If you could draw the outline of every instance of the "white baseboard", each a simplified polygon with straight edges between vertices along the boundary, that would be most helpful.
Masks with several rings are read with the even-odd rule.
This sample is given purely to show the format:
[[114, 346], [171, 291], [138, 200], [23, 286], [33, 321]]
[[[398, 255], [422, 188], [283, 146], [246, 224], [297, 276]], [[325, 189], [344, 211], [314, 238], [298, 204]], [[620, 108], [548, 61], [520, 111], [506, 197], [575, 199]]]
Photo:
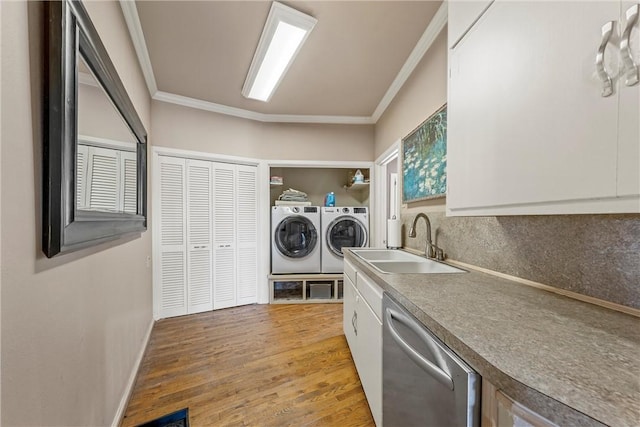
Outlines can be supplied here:
[[142, 347], [139, 352], [126, 385], [125, 391], [123, 395], [111, 425], [113, 427], [118, 427], [120, 424], [126, 410], [135, 382], [137, 375], [139, 369], [148, 345], [155, 320], [152, 318], [145, 336]]

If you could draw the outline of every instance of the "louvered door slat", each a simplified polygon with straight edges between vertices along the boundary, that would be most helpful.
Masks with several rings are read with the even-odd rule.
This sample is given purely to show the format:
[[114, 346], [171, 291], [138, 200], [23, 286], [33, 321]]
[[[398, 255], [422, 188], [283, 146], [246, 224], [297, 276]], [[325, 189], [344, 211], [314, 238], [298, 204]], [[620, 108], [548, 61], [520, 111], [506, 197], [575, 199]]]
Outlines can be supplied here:
[[119, 189], [120, 184], [117, 151], [114, 150], [90, 147], [88, 151], [88, 181], [86, 186], [88, 193], [88, 208], [92, 210], [109, 211], [113, 212], [118, 211]]
[[188, 236], [190, 245], [209, 245], [211, 242], [211, 168], [209, 162], [199, 162], [189, 161], [188, 170], [188, 180], [187, 184], [188, 192]]
[[137, 179], [136, 152], [121, 152], [122, 160], [122, 183], [123, 205], [123, 211], [132, 214], [137, 214]]
[[80, 144], [77, 146], [76, 161], [76, 209], [86, 209], [86, 198], [87, 172], [87, 168], [88, 146]]
[[207, 249], [198, 249], [189, 251], [188, 278], [188, 313], [191, 314], [210, 310], [213, 308], [212, 301], [211, 260], [211, 251], [208, 247]]
[[255, 167], [244, 167], [238, 166], [237, 184], [237, 233], [238, 243], [248, 243], [255, 244], [257, 236], [257, 171]]
[[161, 308], [163, 311], [180, 310], [184, 309], [186, 301], [185, 302], [184, 257], [184, 253], [180, 251], [175, 252], [162, 252], [161, 285], [162, 298], [161, 301]]
[[234, 182], [235, 168], [233, 165], [215, 164], [214, 168], [215, 172], [214, 177], [214, 242], [218, 243], [233, 244], [235, 240], [235, 214], [234, 210], [235, 193]]
[[167, 163], [160, 163], [160, 173], [161, 177], [160, 181], [161, 206], [160, 210], [161, 220], [161, 241], [162, 245], [184, 245], [184, 165]]
[[223, 247], [214, 249], [214, 309], [218, 309], [236, 306], [236, 300], [235, 295], [236, 291], [235, 274], [235, 256], [233, 248], [228, 248]]
[[211, 162], [187, 160], [187, 241], [189, 249], [188, 258], [188, 313], [194, 313], [211, 310], [213, 308], [212, 301], [211, 214]]
[[238, 272], [237, 279], [237, 299], [238, 305], [245, 304], [249, 304], [257, 302], [257, 247], [239, 249], [237, 255]]

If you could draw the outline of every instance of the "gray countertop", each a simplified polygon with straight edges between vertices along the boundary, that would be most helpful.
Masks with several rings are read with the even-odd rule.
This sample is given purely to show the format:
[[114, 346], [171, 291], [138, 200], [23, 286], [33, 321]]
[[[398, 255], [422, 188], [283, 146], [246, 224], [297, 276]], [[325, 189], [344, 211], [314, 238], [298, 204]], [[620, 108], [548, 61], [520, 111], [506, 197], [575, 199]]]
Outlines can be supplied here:
[[477, 271], [457, 274], [382, 274], [347, 249], [345, 257], [393, 297], [485, 378], [514, 399], [559, 425], [580, 426], [597, 425], [640, 426], [640, 318], [576, 300], [499, 277]]

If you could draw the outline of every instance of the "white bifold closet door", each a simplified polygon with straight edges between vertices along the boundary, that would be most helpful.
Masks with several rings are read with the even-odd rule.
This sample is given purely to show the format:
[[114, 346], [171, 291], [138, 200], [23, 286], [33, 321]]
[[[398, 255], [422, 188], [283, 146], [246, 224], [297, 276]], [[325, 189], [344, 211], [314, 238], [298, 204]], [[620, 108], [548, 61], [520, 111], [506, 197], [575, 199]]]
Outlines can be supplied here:
[[212, 192], [211, 183], [211, 162], [192, 160], [186, 160], [187, 180], [186, 184], [187, 194], [186, 224], [187, 234], [187, 310], [188, 314], [211, 310], [213, 306], [212, 293], [212, 229], [211, 224], [212, 220], [211, 199]]
[[211, 275], [211, 166], [209, 162], [163, 157], [160, 163], [160, 259], [158, 295], [160, 306], [160, 317], [166, 317], [196, 313], [212, 309]]
[[154, 294], [159, 317], [163, 318], [187, 314], [186, 244], [186, 163], [184, 159], [161, 157], [159, 164], [159, 195], [160, 199], [159, 226], [159, 236], [154, 236], [158, 241], [160, 266], [156, 271]]
[[160, 265], [156, 273], [155, 299], [159, 318], [193, 313], [257, 302], [257, 167], [159, 156], [160, 231]]
[[250, 166], [214, 163], [214, 309], [223, 308], [257, 302], [257, 168]]
[[252, 166], [236, 165], [236, 180], [237, 185], [236, 196], [236, 231], [237, 253], [236, 257], [237, 269], [236, 292], [236, 304], [240, 305], [253, 303], [257, 302], [258, 241], [257, 243], [258, 229], [257, 230], [258, 219], [257, 169]]
[[236, 306], [236, 256], [235, 225], [236, 221], [235, 200], [235, 165], [229, 164], [215, 164], [214, 169], [214, 195], [213, 199], [214, 211], [214, 309]]

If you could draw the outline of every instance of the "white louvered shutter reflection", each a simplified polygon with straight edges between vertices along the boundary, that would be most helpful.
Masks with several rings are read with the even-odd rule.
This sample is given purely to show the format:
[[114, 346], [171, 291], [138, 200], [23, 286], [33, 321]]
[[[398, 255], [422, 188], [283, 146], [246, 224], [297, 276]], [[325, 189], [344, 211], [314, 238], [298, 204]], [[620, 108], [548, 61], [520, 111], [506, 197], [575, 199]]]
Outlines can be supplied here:
[[214, 209], [213, 213], [214, 235], [214, 309], [236, 306], [235, 245], [235, 166], [221, 163], [214, 163], [214, 186], [213, 203]]
[[248, 304], [257, 302], [257, 237], [258, 233], [257, 226], [258, 219], [257, 182], [257, 168], [253, 166], [237, 165], [236, 213], [237, 217], [236, 224], [237, 248], [237, 305]]
[[86, 198], [87, 190], [86, 192], [87, 180], [87, 168], [88, 146], [78, 143], [76, 157], [76, 209], [86, 209]]
[[211, 209], [211, 198], [212, 194], [211, 187], [211, 162], [192, 160], [187, 160], [187, 226], [188, 244], [187, 265], [188, 279], [187, 283], [188, 305], [188, 313], [194, 313], [212, 310], [212, 266], [211, 233], [212, 220]]
[[137, 177], [136, 158], [137, 156], [135, 152], [123, 152], [121, 154], [121, 163], [122, 172], [121, 174], [123, 202], [122, 211], [126, 213], [135, 214], [137, 213]]
[[161, 261], [159, 283], [159, 301], [160, 317], [169, 317], [187, 314], [186, 269], [186, 223], [185, 212], [186, 208], [185, 185], [185, 160], [169, 157], [159, 156], [160, 188], [160, 241]]
[[94, 147], [90, 147], [88, 151], [88, 180], [86, 188], [88, 193], [87, 198], [88, 209], [95, 210], [115, 212], [119, 210], [119, 188], [120, 184], [119, 173], [119, 162], [117, 150], [106, 149]]

